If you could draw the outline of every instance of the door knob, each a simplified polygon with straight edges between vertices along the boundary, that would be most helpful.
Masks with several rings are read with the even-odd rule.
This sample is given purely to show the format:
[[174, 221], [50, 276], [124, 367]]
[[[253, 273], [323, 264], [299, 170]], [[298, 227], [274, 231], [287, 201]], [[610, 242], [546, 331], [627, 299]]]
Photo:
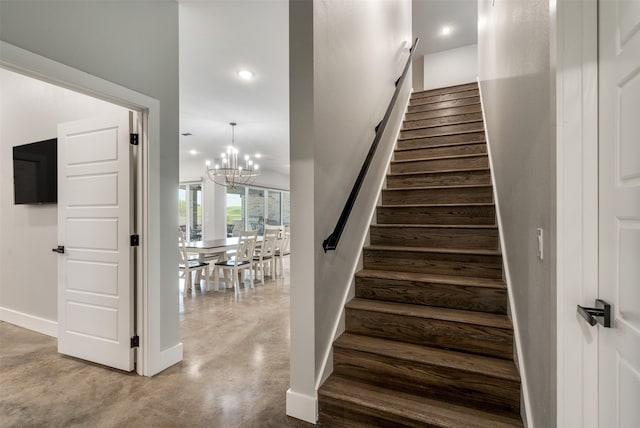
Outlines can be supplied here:
[[53, 248], [52, 251], [60, 254], [64, 254], [65, 252], [65, 247], [63, 246], [57, 246], [57, 248]]
[[596, 307], [594, 308], [584, 307], [580, 305], [577, 305], [577, 311], [592, 327], [598, 323], [599, 323], [608, 328], [611, 327], [611, 305], [600, 299], [596, 299]]

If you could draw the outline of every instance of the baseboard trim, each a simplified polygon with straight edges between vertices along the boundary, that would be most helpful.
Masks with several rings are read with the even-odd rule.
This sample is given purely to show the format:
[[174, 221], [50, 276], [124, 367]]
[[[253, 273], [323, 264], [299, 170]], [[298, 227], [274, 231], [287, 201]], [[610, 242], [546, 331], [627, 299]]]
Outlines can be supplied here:
[[291, 388], [287, 390], [286, 397], [286, 415], [314, 424], [316, 424], [318, 419], [318, 401], [316, 396], [311, 396], [295, 392]]
[[4, 321], [17, 326], [56, 338], [58, 337], [58, 324], [57, 322], [3, 307], [0, 307], [0, 321]]

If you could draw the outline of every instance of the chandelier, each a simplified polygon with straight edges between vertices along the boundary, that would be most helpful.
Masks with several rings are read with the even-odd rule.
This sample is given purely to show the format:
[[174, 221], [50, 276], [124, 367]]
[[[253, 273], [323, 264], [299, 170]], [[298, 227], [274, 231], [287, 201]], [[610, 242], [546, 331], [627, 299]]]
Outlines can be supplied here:
[[238, 160], [239, 156], [239, 152], [235, 145], [235, 127], [237, 123], [231, 121], [232, 133], [232, 144], [227, 147], [226, 152], [222, 152], [219, 165], [217, 162], [212, 166], [210, 161], [206, 161], [208, 177], [215, 183], [219, 185], [234, 189], [238, 187], [251, 184], [259, 174], [259, 165], [253, 162], [249, 155], [244, 155], [244, 163]]

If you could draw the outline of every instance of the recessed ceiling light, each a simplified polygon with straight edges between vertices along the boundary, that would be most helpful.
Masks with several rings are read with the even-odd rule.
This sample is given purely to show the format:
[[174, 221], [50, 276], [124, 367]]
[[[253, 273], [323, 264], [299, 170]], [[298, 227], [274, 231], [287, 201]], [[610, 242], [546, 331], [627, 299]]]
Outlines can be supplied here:
[[443, 26], [441, 29], [441, 34], [447, 36], [445, 35], [449, 35], [452, 31], [452, 28], [449, 26]]
[[259, 159], [260, 158], [263, 156], [259, 153], [257, 153], [256, 152], [255, 157]]
[[254, 73], [248, 70], [240, 70], [238, 73], [239, 77], [240, 77], [245, 80], [249, 80], [253, 78], [254, 77]]
[[188, 152], [192, 155], [195, 155], [199, 153], [195, 150], [193, 149]]

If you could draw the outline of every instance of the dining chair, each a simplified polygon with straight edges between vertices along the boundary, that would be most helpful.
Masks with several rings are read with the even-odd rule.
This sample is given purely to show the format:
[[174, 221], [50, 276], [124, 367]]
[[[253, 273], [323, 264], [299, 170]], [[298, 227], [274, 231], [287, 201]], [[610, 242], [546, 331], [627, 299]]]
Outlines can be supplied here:
[[261, 284], [264, 285], [265, 270], [265, 266], [268, 265], [270, 274], [275, 276], [275, 254], [276, 244], [280, 232], [278, 228], [272, 228], [267, 226], [264, 231], [261, 247], [255, 250], [255, 253], [253, 257], [254, 273], [257, 280], [258, 269], [260, 270], [261, 278]]
[[253, 256], [255, 248], [257, 236], [257, 231], [241, 231], [238, 240], [238, 244], [236, 248], [235, 253], [231, 258], [221, 261], [215, 263], [213, 272], [215, 289], [219, 290], [219, 272], [222, 271], [225, 275], [230, 272], [232, 275], [232, 281], [236, 296], [239, 292], [240, 278], [244, 270], [249, 269], [249, 280], [253, 289], [253, 274], [252, 270], [253, 264]]
[[274, 255], [277, 267], [279, 267], [280, 275], [284, 275], [283, 264], [283, 257], [290, 254], [290, 248], [289, 250], [290, 242], [290, 230], [289, 226], [283, 226], [282, 228], [281, 239], [279, 239]]
[[201, 281], [203, 272], [204, 270], [205, 284], [205, 290], [209, 290], [209, 279], [208, 272], [209, 264], [198, 260], [189, 258], [186, 248], [186, 241], [183, 234], [181, 232], [178, 236], [179, 246], [179, 270], [184, 281], [183, 298], [186, 294], [186, 292], [192, 288], [192, 273], [195, 273], [195, 283], [199, 285]]

